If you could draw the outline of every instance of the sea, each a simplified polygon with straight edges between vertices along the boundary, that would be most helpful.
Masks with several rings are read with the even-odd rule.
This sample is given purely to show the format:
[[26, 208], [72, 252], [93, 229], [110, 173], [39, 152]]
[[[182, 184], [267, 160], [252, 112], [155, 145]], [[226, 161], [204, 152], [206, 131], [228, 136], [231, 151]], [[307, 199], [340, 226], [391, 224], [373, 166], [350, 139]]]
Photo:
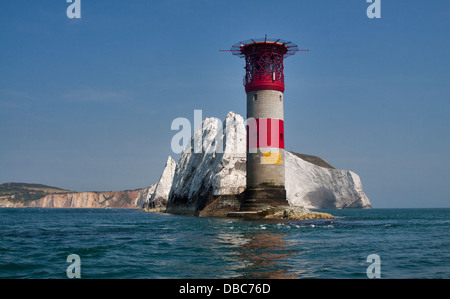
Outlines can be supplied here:
[[191, 279], [256, 278], [271, 279], [278, 278], [359, 279], [404, 279], [415, 278], [450, 279], [450, 209], [410, 209], [318, 210], [333, 214], [336, 219], [299, 221], [287, 220], [246, 220], [231, 218], [212, 218], [152, 213], [129, 209], [58, 209], [36, 208], [0, 208], [0, 279], [9, 279], [84, 279]]

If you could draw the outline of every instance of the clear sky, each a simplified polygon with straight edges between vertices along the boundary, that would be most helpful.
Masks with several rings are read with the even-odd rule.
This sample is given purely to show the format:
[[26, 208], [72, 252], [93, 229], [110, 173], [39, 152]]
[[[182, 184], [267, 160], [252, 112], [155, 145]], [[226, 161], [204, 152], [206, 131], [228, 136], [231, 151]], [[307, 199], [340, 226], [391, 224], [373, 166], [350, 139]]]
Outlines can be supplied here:
[[45, 184], [77, 191], [100, 191], [132, 189], [149, 186], [158, 180], [168, 155], [172, 155], [170, 143], [175, 132], [170, 127], [172, 120], [178, 117], [193, 119], [195, 109], [203, 109], [203, 117], [212, 116], [224, 119], [229, 110], [246, 116], [245, 92], [242, 83], [244, 60], [218, 50], [227, 49], [237, 42], [266, 35], [291, 41], [310, 50], [288, 58], [285, 63], [285, 137], [287, 150], [320, 156], [337, 168], [352, 170], [360, 175], [364, 190], [375, 208], [404, 207], [450, 207], [450, 2], [443, 0], [381, 0], [381, 19], [369, 19], [365, 11], [370, 4], [363, 0], [236, 1], [232, 0], [102, 0], [81, 0], [81, 19], [68, 19], [66, 9], [70, 4], [63, 0], [44, 1], [0, 0], [0, 183], [13, 181]]

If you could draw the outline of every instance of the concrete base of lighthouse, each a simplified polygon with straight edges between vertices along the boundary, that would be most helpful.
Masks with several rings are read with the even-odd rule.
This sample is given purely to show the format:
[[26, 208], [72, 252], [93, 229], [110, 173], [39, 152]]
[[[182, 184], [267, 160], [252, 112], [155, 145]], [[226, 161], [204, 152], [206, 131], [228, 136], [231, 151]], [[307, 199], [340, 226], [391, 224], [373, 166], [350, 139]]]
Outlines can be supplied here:
[[268, 208], [279, 206], [289, 206], [288, 202], [286, 199], [286, 190], [283, 188], [256, 188], [254, 189], [246, 189], [244, 193], [244, 197], [240, 207], [240, 211], [259, 211], [264, 210]]
[[279, 149], [280, 159], [279, 163], [267, 164], [263, 164], [263, 154], [259, 151], [256, 153], [247, 153], [247, 189], [245, 190], [241, 204], [240, 211], [258, 211], [277, 206], [289, 206], [288, 202], [286, 198], [285, 181], [284, 154], [284, 150]]

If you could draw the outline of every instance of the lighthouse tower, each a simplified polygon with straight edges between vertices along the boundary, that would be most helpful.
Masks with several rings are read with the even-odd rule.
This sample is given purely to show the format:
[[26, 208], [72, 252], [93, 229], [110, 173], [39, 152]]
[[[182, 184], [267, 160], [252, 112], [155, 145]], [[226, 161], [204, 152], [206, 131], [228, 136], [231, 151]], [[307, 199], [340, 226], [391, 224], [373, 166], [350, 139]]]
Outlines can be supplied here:
[[247, 96], [247, 180], [246, 189], [240, 211], [258, 211], [270, 206], [289, 205], [286, 199], [285, 180], [285, 155], [284, 151], [285, 145], [284, 126], [283, 95], [285, 88], [283, 66], [284, 59], [300, 51], [297, 46], [291, 42], [278, 39], [253, 39], [233, 45], [230, 51], [235, 55], [245, 59], [246, 64], [245, 69], [244, 85]]

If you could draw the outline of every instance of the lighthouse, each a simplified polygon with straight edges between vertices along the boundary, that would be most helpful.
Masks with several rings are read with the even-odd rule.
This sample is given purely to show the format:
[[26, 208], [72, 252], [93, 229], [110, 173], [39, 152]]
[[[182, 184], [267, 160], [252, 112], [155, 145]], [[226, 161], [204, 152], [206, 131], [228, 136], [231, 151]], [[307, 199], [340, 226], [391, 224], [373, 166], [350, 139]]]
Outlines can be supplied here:
[[247, 98], [247, 160], [246, 165], [247, 177], [246, 188], [240, 211], [259, 211], [269, 207], [288, 205], [285, 186], [285, 162], [284, 107], [284, 59], [295, 54], [300, 49], [292, 42], [279, 39], [270, 39], [266, 38], [252, 39], [237, 43], [229, 50], [232, 54], [245, 59], [245, 76], [243, 81]]

